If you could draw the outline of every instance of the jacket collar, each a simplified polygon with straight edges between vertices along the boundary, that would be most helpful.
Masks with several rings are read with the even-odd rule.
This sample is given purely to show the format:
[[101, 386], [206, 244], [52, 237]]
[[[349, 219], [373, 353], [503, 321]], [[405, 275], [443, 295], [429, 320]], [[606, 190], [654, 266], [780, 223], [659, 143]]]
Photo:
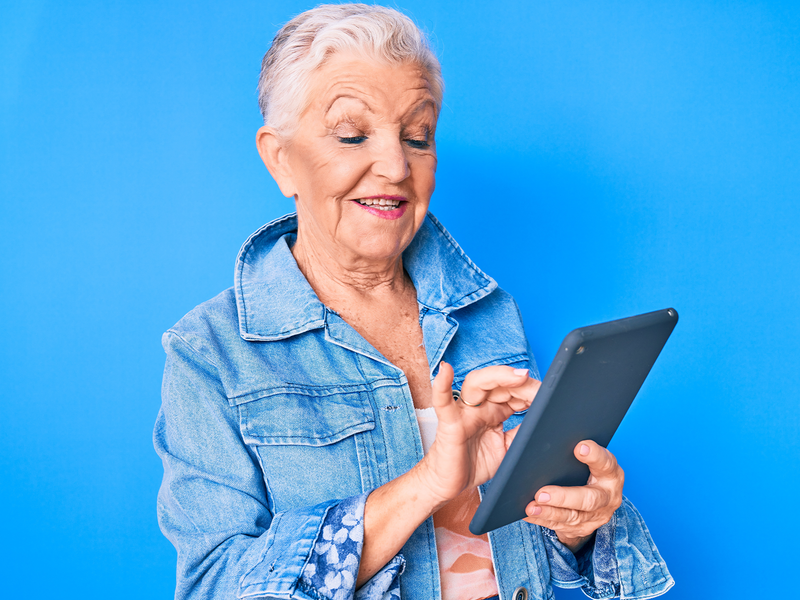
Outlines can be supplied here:
[[[313, 329], [325, 327], [326, 309], [298, 268], [290, 249], [296, 237], [297, 227], [297, 214], [289, 214], [265, 225], [249, 237], [242, 247], [236, 261], [234, 286], [241, 338], [252, 341], [269, 341], [283, 339]], [[474, 264], [436, 218], [429, 212], [420, 229], [403, 255], [404, 266], [417, 290], [418, 301], [422, 307], [446, 314], [475, 302], [492, 292], [498, 284]]]

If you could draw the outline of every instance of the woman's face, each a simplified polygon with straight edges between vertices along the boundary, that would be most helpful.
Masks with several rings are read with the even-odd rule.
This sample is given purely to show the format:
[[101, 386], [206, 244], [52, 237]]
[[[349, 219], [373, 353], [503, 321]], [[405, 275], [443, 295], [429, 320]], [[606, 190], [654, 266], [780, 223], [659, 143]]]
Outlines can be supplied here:
[[408, 246], [425, 217], [434, 188], [437, 161], [434, 137], [437, 115], [426, 72], [415, 64], [391, 66], [348, 55], [336, 55], [313, 75], [310, 90], [310, 105], [300, 117], [298, 129], [283, 151], [298, 211], [299, 229], [298, 243], [313, 244], [341, 262], [361, 264], [395, 258]]

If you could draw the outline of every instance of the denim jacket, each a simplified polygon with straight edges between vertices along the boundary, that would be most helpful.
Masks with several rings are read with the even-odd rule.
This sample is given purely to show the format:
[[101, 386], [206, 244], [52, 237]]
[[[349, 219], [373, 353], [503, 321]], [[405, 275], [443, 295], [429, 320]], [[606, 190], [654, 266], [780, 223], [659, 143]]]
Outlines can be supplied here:
[[[369, 492], [406, 472], [424, 456], [407, 379], [337, 314], [322, 304], [297, 267], [290, 250], [296, 235], [296, 216], [288, 215], [262, 227], [245, 242], [236, 261], [235, 286], [193, 310], [162, 337], [167, 359], [154, 441], [165, 470], [158, 500], [158, 522], [179, 553], [176, 598], [383, 599], [437, 600], [441, 594], [432, 518], [422, 524], [393, 559], [356, 592], [355, 585], [363, 534], [363, 507]], [[515, 301], [469, 259], [440, 223], [430, 213], [402, 258], [417, 291], [420, 323], [432, 378], [442, 359], [454, 366], [456, 389], [471, 370], [499, 364], [536, 370]], [[575, 556], [550, 531], [519, 521], [488, 534], [501, 600], [553, 599], [552, 585], [582, 588], [592, 598], [649, 598], [663, 593], [674, 584], [639, 513], [626, 499], [608, 524], [598, 529], [593, 544]], [[516, 426], [522, 416], [513, 415], [505, 427]]]

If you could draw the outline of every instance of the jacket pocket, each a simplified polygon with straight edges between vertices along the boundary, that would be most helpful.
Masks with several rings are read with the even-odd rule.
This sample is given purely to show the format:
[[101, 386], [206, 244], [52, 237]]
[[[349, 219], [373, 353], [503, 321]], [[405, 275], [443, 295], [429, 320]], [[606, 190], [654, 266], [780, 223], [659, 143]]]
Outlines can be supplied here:
[[371, 433], [375, 428], [375, 417], [366, 388], [300, 388], [269, 391], [258, 397], [239, 404], [241, 429], [244, 440], [258, 455], [273, 513], [316, 504], [332, 499], [344, 498], [365, 492], [363, 474], [369, 472], [371, 456]]

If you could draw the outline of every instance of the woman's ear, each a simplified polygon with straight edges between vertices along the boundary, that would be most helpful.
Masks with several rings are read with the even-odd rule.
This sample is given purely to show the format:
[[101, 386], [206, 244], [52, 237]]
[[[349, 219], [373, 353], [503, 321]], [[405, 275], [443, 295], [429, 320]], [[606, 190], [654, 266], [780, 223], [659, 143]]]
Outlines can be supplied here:
[[273, 129], [263, 125], [257, 132], [256, 139], [257, 149], [262, 160], [279, 187], [283, 195], [289, 198], [295, 196], [296, 192], [290, 167], [288, 163], [287, 149], [284, 139]]

